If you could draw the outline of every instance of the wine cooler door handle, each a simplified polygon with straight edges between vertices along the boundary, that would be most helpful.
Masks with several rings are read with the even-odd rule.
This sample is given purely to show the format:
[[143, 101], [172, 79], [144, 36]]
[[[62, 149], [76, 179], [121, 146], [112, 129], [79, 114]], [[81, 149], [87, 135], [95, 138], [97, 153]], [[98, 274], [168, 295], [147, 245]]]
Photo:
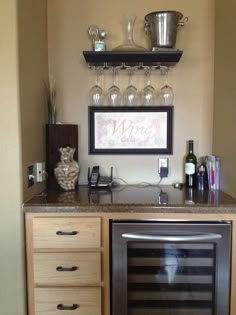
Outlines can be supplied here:
[[167, 235], [165, 234], [161, 234], [157, 235], [153, 234], [153, 235], [148, 234], [136, 233], [123, 233], [122, 236], [124, 238], [134, 239], [141, 240], [162, 241], [170, 242], [197, 241], [203, 241], [214, 240], [222, 238], [222, 235], [219, 234], [209, 233], [189, 234], [184, 235], [172, 234], [171, 236], [171, 233]]

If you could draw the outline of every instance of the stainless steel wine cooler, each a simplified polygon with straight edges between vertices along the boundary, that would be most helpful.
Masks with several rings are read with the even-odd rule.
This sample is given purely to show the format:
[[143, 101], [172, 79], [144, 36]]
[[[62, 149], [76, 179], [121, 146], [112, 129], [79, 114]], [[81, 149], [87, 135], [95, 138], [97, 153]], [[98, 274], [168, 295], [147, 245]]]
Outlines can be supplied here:
[[112, 220], [110, 225], [111, 237], [111, 315], [216, 315], [229, 315], [230, 297], [231, 222], [222, 221], [146, 221], [134, 221]]

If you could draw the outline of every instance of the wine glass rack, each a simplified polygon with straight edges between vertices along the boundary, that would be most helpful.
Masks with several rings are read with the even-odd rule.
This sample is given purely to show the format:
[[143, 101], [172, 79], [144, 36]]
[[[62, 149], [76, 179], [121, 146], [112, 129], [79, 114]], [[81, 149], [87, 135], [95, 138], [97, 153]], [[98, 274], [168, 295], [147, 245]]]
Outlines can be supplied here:
[[146, 51], [105, 51], [101, 52], [91, 51], [83, 51], [83, 54], [89, 68], [94, 69], [99, 68], [108, 69], [117, 67], [120, 70], [125, 69], [123, 70], [129, 69], [132, 67], [137, 69], [146, 69], [147, 67], [151, 69], [160, 69], [174, 67], [179, 61], [183, 53], [183, 51], [172, 49], [174, 50]]

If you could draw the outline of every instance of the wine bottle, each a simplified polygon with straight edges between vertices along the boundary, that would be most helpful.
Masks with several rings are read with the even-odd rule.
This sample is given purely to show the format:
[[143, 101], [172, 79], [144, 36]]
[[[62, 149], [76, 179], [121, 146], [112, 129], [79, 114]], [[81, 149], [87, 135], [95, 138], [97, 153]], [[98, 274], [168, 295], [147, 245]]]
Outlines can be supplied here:
[[185, 181], [186, 187], [191, 188], [195, 188], [196, 186], [196, 173], [197, 159], [194, 153], [193, 148], [193, 140], [189, 140], [188, 143], [188, 154], [186, 155], [185, 162]]

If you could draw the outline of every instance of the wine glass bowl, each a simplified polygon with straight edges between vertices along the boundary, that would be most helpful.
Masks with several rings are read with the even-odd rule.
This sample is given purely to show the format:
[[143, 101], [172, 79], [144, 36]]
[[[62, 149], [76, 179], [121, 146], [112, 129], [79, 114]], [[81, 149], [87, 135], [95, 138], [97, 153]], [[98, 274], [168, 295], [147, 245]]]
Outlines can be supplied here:
[[138, 101], [139, 97], [138, 96], [138, 92], [136, 87], [132, 85], [130, 85], [125, 89], [123, 97], [123, 101], [124, 105], [129, 106], [133, 106], [138, 105]]
[[142, 90], [141, 95], [141, 101], [143, 106], [148, 106], [155, 105], [156, 101], [156, 94], [155, 90], [152, 86], [148, 85]]
[[89, 94], [90, 104], [93, 106], [99, 106], [104, 105], [104, 94], [103, 90], [99, 85], [95, 85], [90, 89]]
[[119, 106], [121, 102], [121, 95], [120, 88], [118, 86], [114, 85], [113, 85], [108, 89], [107, 96], [107, 105], [115, 106]]
[[129, 70], [128, 68], [129, 74], [129, 86], [124, 90], [123, 97], [123, 104], [127, 106], [134, 106], [138, 105], [139, 99], [139, 94], [137, 88], [134, 86], [132, 78], [133, 74], [136, 69], [134, 68], [130, 68]]
[[167, 83], [161, 88], [160, 95], [160, 101], [161, 105], [173, 105], [174, 94], [173, 91], [172, 87], [170, 87]]

